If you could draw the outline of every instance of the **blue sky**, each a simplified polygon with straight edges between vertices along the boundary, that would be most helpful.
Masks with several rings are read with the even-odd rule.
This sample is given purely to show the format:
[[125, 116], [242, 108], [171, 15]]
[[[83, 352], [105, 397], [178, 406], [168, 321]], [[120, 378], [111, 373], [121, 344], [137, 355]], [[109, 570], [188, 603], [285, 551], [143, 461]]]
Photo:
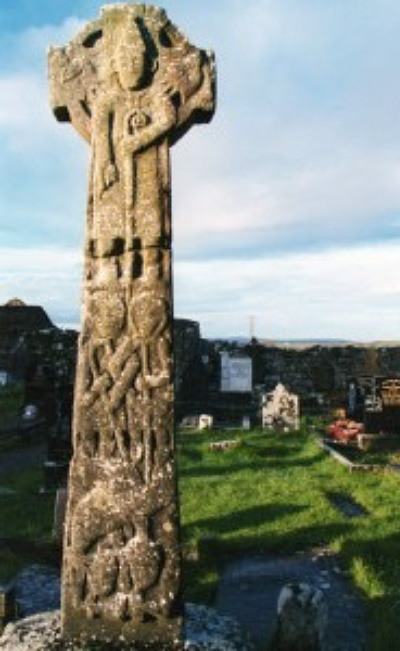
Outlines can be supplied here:
[[[271, 338], [339, 337], [363, 340], [400, 338], [400, 13], [398, 0], [166, 0], [163, 4], [170, 18], [198, 46], [215, 49], [218, 71], [218, 107], [212, 124], [194, 128], [172, 149], [175, 315], [199, 319], [204, 336], [248, 334], [249, 315], [254, 315], [256, 336]], [[49, 44], [66, 44], [85, 22], [97, 17], [102, 3], [95, 0], [11, 0], [0, 5], [0, 304], [17, 295], [28, 303], [42, 304], [58, 324], [78, 324], [88, 151], [88, 147], [69, 126], [56, 124], [48, 105], [46, 81], [46, 49]]]

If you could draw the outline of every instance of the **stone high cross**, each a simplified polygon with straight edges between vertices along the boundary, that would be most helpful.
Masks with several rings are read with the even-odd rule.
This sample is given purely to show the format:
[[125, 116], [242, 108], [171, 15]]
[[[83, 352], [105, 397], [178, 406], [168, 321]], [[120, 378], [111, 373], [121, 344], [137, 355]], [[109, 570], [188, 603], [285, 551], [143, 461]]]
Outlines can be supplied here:
[[215, 72], [213, 55], [191, 45], [158, 7], [142, 5], [110, 5], [103, 8], [99, 19], [89, 24], [68, 46], [49, 49], [49, 76], [51, 103], [56, 119], [69, 122], [91, 146], [91, 165], [89, 175], [82, 320], [74, 405], [73, 444], [64, 550], [62, 609], [63, 633], [67, 639], [89, 639], [135, 642], [138, 649], [180, 649], [182, 645], [182, 607], [180, 581], [179, 520], [174, 463], [174, 431], [172, 353], [171, 236], [169, 148], [194, 124], [211, 120], [215, 107]]

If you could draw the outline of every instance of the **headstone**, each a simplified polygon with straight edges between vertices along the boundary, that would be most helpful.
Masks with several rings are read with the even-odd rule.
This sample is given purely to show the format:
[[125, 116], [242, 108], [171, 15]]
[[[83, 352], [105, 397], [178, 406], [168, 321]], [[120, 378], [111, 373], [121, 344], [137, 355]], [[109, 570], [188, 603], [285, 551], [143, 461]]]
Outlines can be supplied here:
[[232, 440], [228, 440], [212, 442], [209, 445], [209, 449], [212, 451], [225, 451], [233, 449], [239, 447], [241, 444], [240, 440], [234, 439]]
[[200, 430], [209, 430], [213, 428], [213, 426], [214, 420], [212, 415], [203, 414], [199, 416], [199, 422], [198, 426]]
[[283, 429], [284, 431], [293, 430], [298, 430], [300, 426], [299, 400], [298, 396], [290, 392], [279, 382], [273, 391], [262, 396], [262, 424], [264, 428], [275, 429], [273, 428]]
[[182, 420], [180, 424], [180, 427], [185, 428], [190, 428], [197, 429], [199, 425], [199, 416], [185, 416]]
[[327, 608], [325, 599], [322, 591], [306, 583], [286, 584], [280, 593], [277, 606], [278, 618], [277, 626], [272, 646], [273, 651], [322, 651], [323, 647], [327, 620]]
[[251, 393], [253, 381], [252, 378], [252, 360], [250, 357], [240, 356], [233, 356], [226, 352], [221, 352], [221, 392], [226, 393]]
[[50, 98], [54, 113], [58, 121], [70, 121], [79, 134], [91, 144], [82, 325], [80, 339], [74, 405], [73, 441], [74, 455], [71, 463], [64, 554], [62, 599], [63, 634], [68, 639], [91, 639], [134, 642], [137, 649], [180, 649], [182, 620], [178, 510], [175, 478], [172, 343], [170, 174], [169, 149], [194, 123], [210, 121], [214, 110], [214, 56], [191, 45], [158, 7], [141, 5], [105, 5], [99, 19], [87, 25], [68, 46], [49, 49]]
[[398, 435], [400, 434], [400, 378], [394, 377], [370, 376], [361, 376], [351, 380], [348, 389], [348, 405], [350, 414], [357, 417], [364, 422], [365, 430], [370, 433], [380, 433]]

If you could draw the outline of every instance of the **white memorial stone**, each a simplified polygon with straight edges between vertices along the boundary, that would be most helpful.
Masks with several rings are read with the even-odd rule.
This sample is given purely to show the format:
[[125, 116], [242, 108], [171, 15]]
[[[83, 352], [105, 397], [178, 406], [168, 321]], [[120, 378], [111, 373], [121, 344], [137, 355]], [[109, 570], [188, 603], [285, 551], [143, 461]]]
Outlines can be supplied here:
[[299, 397], [295, 394], [291, 393], [285, 388], [283, 384], [279, 383], [273, 391], [262, 396], [262, 422], [263, 428], [271, 429], [276, 428], [280, 428], [286, 431], [291, 430], [298, 430], [300, 426], [300, 420]]
[[207, 430], [212, 429], [213, 425], [213, 416], [209, 415], [204, 415], [204, 414], [199, 416], [199, 429], [202, 430]]

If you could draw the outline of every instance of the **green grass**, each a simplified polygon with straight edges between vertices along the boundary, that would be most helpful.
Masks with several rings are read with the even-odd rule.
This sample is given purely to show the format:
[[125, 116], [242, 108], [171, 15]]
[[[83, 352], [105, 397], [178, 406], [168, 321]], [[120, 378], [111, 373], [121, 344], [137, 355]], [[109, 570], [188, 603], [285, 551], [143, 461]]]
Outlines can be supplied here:
[[[39, 494], [39, 489], [43, 482], [42, 469], [35, 469], [16, 473], [7, 477], [1, 481], [1, 486], [14, 490], [16, 494], [6, 495], [0, 495], [0, 583], [5, 582], [12, 578], [19, 569], [28, 562], [37, 561], [37, 552], [28, 545], [20, 544], [26, 541], [33, 541], [40, 544], [51, 542], [52, 534], [54, 499], [54, 494]], [[12, 541], [3, 545], [2, 540]]]
[[[252, 553], [272, 553], [285, 554], [325, 547], [338, 554], [339, 562], [366, 599], [370, 610], [371, 650], [380, 651], [395, 648], [400, 635], [400, 475], [350, 473], [318, 448], [314, 439], [304, 434], [275, 434], [254, 431], [249, 433], [235, 433], [242, 444], [237, 448], [224, 452], [211, 452], [208, 448], [209, 441], [236, 437], [230, 433], [181, 433], [178, 438], [183, 539], [185, 547], [194, 549], [204, 536], [209, 538], [209, 554], [201, 554], [198, 562], [190, 561], [185, 564], [185, 589], [188, 599], [211, 602], [215, 594], [219, 567], [234, 555]], [[328, 499], [329, 492], [349, 495], [367, 510], [367, 515], [349, 520], [338, 512]]]

